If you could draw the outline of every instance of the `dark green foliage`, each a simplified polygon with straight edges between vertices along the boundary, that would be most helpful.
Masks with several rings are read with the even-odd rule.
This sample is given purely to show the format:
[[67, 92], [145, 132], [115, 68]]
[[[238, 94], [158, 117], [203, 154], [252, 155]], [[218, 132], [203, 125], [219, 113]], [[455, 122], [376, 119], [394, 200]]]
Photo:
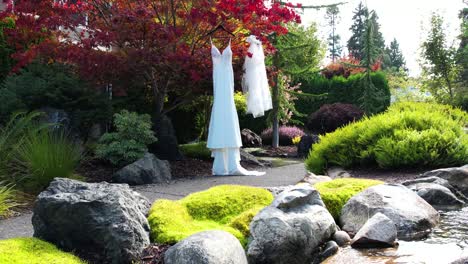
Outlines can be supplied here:
[[[345, 78], [340, 76], [336, 76], [331, 79], [318, 75], [312, 76], [306, 79], [301, 80], [301, 90], [307, 93], [316, 94], [328, 93], [326, 97], [312, 101], [301, 98], [296, 102], [296, 109], [300, 112], [310, 114], [318, 110], [323, 104], [344, 103], [356, 105], [360, 105], [359, 99], [363, 96], [364, 90], [362, 83], [363, 74], [355, 74]], [[383, 94], [382, 98], [381, 111], [385, 110], [390, 104], [390, 90], [384, 73], [380, 72], [370, 73], [373, 84]], [[305, 123], [307, 118], [302, 118], [301, 121]]]
[[404, 57], [397, 41], [396, 38], [390, 43], [390, 45], [387, 49], [386, 53], [388, 54], [389, 58], [389, 65], [386, 67], [391, 68], [395, 70], [395, 71], [399, 71], [401, 69], [407, 71], [406, 64]]
[[338, 129], [332, 133], [322, 136], [319, 143], [314, 144], [306, 161], [306, 168], [315, 173], [322, 173], [326, 167], [336, 165], [346, 167], [365, 165], [377, 165], [383, 168], [407, 168], [422, 167], [426, 168], [437, 167], [446, 167], [462, 165], [468, 163], [468, 135], [462, 130], [468, 123], [468, 114], [461, 110], [444, 105], [425, 103], [406, 103], [393, 104], [385, 113], [365, 118], [360, 121]]
[[15, 27], [15, 22], [13, 18], [9, 17], [5, 17], [1, 22], [0, 20], [0, 80], [3, 80], [7, 75], [10, 71], [12, 67], [14, 62], [11, 56], [14, 52], [14, 49], [8, 45], [4, 34], [4, 29], [11, 29]]
[[70, 115], [72, 128], [76, 130], [85, 136], [89, 128], [95, 123], [107, 120], [110, 112], [110, 106], [105, 97], [97, 94], [92, 90], [74, 74], [71, 67], [61, 64], [56, 63], [50, 64], [43, 64], [38, 62], [34, 62], [23, 69], [17, 74], [8, 76], [5, 80], [0, 89], [0, 123], [5, 122], [12, 113], [21, 109], [29, 111], [47, 107], [62, 109]]
[[330, 32], [328, 37], [328, 41], [330, 56], [330, 57], [334, 63], [335, 59], [341, 57], [342, 48], [341, 43], [341, 39], [340, 35], [336, 33], [336, 27], [339, 22], [339, 10], [338, 6], [331, 6], [326, 9], [326, 14], [325, 18], [327, 19], [329, 27], [330, 26], [331, 27]]
[[99, 143], [96, 149], [96, 155], [101, 158], [108, 160], [115, 165], [124, 166], [133, 162], [142, 157], [148, 150], [148, 145], [157, 141], [156, 137], [151, 129], [152, 125], [150, 116], [146, 114], [140, 115], [134, 112], [129, 112], [124, 110], [114, 115], [114, 125], [117, 132], [106, 133], [100, 138]]
[[348, 41], [347, 45], [349, 53], [352, 57], [361, 60], [363, 56], [362, 54], [363, 40], [363, 36], [366, 29], [366, 19], [368, 15], [368, 10], [366, 6], [365, 6], [361, 1], [354, 12], [353, 19], [353, 24], [350, 28], [352, 35]]
[[350, 104], [335, 103], [333, 104], [327, 104], [323, 105], [320, 109], [310, 115], [307, 122], [307, 128], [311, 131], [322, 134], [331, 132], [342, 126], [349, 124], [350, 122], [357, 121], [363, 117], [364, 113], [362, 110], [355, 106]]

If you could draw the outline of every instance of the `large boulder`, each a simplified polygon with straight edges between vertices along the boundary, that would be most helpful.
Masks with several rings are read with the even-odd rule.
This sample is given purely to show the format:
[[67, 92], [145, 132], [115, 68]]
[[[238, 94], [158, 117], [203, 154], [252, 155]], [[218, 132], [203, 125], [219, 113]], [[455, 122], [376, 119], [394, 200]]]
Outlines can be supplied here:
[[450, 189], [444, 186], [434, 183], [426, 183], [422, 182], [408, 185], [406, 186], [411, 189], [427, 202], [436, 208], [441, 209], [458, 208], [464, 206], [465, 202], [457, 198], [457, 196], [453, 193], [452, 193]]
[[149, 245], [149, 226], [145, 216], [150, 206], [149, 202], [139, 194], [131, 190], [128, 185], [101, 183], [86, 183], [70, 179], [56, 178], [45, 191], [39, 194], [35, 203], [32, 220], [35, 237], [51, 242], [66, 250], [76, 252], [81, 255], [99, 257], [99, 263], [130, 263], [139, 259], [142, 249]]
[[336, 231], [336, 225], [333, 218], [325, 208], [319, 194], [313, 187], [304, 184], [293, 187], [282, 192], [277, 196], [271, 205], [265, 208], [258, 214], [253, 219], [250, 225], [251, 241], [248, 246], [247, 254], [249, 263], [286, 263], [290, 264], [301, 263], [311, 263], [315, 253], [320, 245], [328, 241]]
[[309, 152], [311, 149], [313, 144], [319, 142], [319, 137], [316, 135], [305, 135], [303, 136], [302, 136], [300, 141], [298, 145], [297, 146], [297, 156], [301, 158], [304, 158], [308, 156]]
[[371, 187], [358, 194], [353, 197], [346, 203], [341, 212], [340, 221], [343, 230], [352, 234], [356, 234], [368, 220], [377, 213], [381, 213], [388, 217], [396, 225], [399, 239], [412, 239], [425, 237], [433, 227], [437, 225], [439, 220], [439, 214], [434, 208], [416, 194], [409, 189], [402, 185], [392, 184], [384, 184]]
[[167, 250], [164, 257], [164, 263], [167, 264], [242, 264], [247, 264], [247, 259], [244, 250], [239, 241], [230, 233], [223, 231], [214, 230], [212, 231], [206, 231], [195, 234], [179, 242]]
[[421, 177], [430, 177], [435, 176], [447, 180], [451, 185], [459, 190], [466, 196], [468, 196], [468, 164], [462, 167], [458, 167], [439, 169], [427, 172], [421, 175]]
[[358, 232], [355, 236], [351, 242], [351, 246], [359, 248], [386, 247], [390, 247], [394, 246], [397, 236], [397, 230], [395, 225], [392, 220], [391, 220], [382, 213], [377, 213], [373, 216], [372, 216]]
[[242, 128], [241, 135], [242, 145], [245, 147], [261, 147], [262, 145], [262, 141], [261, 137], [252, 131], [248, 129], [244, 128], [243, 130]]
[[150, 153], [146, 153], [142, 158], [138, 160], [133, 163], [128, 165], [116, 172], [113, 176], [112, 180], [117, 183], [126, 183], [132, 185], [137, 185], [159, 183], [170, 181], [172, 177], [171, 172], [170, 165], [168, 161], [164, 160], [160, 160], [154, 155]]

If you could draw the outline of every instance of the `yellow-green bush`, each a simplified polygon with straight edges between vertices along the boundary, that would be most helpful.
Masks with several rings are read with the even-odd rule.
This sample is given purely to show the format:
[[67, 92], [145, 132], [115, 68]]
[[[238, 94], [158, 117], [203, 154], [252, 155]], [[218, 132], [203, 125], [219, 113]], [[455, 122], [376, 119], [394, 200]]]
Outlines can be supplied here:
[[86, 262], [71, 254], [61, 251], [51, 244], [35, 238], [13, 238], [15, 239], [0, 240], [0, 263], [17, 264], [85, 264]]
[[331, 133], [321, 136], [320, 142], [313, 145], [306, 162], [307, 169], [315, 173], [322, 173], [329, 165], [337, 165], [345, 167], [367, 164], [374, 164], [384, 168], [415, 167], [421, 166], [430, 167], [455, 166], [468, 163], [468, 135], [463, 131], [463, 127], [468, 125], [468, 114], [462, 110], [439, 104], [427, 103], [404, 102], [393, 105], [385, 113], [365, 118], [360, 121], [341, 128]]
[[349, 178], [341, 178], [330, 181], [318, 183], [314, 185], [314, 186], [320, 194], [322, 199], [326, 206], [328, 210], [332, 215], [336, 219], [338, 219], [341, 213], [341, 210], [348, 200], [356, 194], [374, 185], [383, 184], [383, 181], [363, 179]]
[[207, 230], [212, 230], [217, 229], [226, 231], [237, 237], [243, 245], [246, 245], [249, 233], [248, 227], [253, 216], [262, 208], [268, 205], [272, 202], [273, 198], [272, 194], [265, 189], [253, 187], [232, 185], [220, 185], [201, 192], [194, 193], [178, 201], [162, 200], [156, 201], [151, 207], [148, 218], [151, 230], [151, 237], [153, 241], [166, 244], [173, 244], [195, 233]]

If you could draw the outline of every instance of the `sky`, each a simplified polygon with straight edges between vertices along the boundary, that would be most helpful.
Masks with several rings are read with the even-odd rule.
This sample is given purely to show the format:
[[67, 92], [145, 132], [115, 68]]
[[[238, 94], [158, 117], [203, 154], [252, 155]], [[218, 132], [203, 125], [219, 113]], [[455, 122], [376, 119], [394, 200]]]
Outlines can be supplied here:
[[[457, 44], [456, 38], [460, 31], [460, 20], [457, 13], [464, 7], [468, 7], [468, 0], [363, 0], [367, 5], [369, 9], [375, 10], [379, 18], [382, 33], [386, 41], [387, 46], [395, 37], [399, 43], [407, 64], [411, 76], [418, 76], [421, 70], [419, 66], [418, 59], [420, 52], [420, 44], [425, 38], [425, 32], [429, 27], [429, 23], [432, 12], [437, 12], [443, 16], [445, 24], [447, 36], [450, 44]], [[361, 0], [297, 0], [292, 2], [307, 5], [317, 5], [337, 3], [343, 1], [348, 2], [340, 7], [340, 21], [337, 28], [337, 32], [341, 37], [342, 45], [345, 46], [347, 41], [351, 35], [349, 29], [352, 23], [353, 12]], [[315, 22], [318, 26], [320, 36], [324, 41], [327, 37], [330, 29], [327, 25], [325, 18], [325, 9], [320, 10], [306, 9], [302, 15], [302, 22], [305, 26]]]

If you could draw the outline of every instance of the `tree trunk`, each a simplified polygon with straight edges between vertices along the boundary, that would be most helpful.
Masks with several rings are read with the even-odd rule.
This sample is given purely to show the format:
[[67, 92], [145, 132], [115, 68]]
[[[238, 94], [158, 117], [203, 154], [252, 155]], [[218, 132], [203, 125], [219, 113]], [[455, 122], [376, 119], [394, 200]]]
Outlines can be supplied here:
[[279, 51], [276, 52], [273, 58], [273, 64], [277, 71], [274, 80], [275, 83], [272, 90], [272, 104], [273, 102], [272, 109], [272, 147], [274, 148], [278, 148], [279, 146], [279, 122], [278, 118], [279, 108], [279, 71], [278, 73], [279, 66], [278, 68], [279, 61], [278, 63], [279, 58], [277, 54]]

